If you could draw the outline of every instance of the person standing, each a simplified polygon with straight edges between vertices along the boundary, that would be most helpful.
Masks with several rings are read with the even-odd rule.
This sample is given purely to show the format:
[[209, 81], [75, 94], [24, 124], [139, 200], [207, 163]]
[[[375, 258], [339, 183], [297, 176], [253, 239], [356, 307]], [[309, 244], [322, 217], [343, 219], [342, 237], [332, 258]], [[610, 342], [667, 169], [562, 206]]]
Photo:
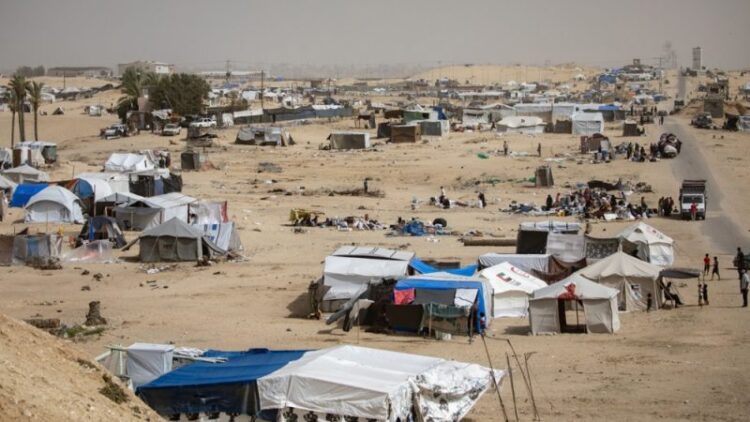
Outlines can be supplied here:
[[363, 183], [363, 188], [364, 194], [367, 194], [368, 192], [369, 187], [368, 185], [369, 177], [365, 177]]
[[692, 222], [697, 220], [697, 213], [698, 209], [697, 207], [697, 203], [693, 200], [690, 206], [690, 212]]
[[703, 291], [702, 284], [699, 280], [698, 287], [698, 305], [702, 307], [704, 303], [703, 302]]
[[704, 281], [702, 289], [702, 293], [704, 302], [707, 307], [709, 305], [708, 292], [708, 283], [705, 281]]
[[748, 307], [748, 288], [750, 285], [750, 277], [745, 269], [740, 272], [742, 273], [740, 281], [740, 289], [743, 301], [742, 307]]
[[486, 200], [485, 196], [483, 192], [480, 192], [478, 195], [479, 202], [480, 204], [480, 208], [484, 209], [485, 207], [486, 209]]
[[710, 257], [708, 253], [706, 253], [703, 259], [704, 267], [703, 271], [703, 275], [704, 281], [710, 270], [711, 261]]
[[537, 152], [539, 157], [541, 157], [542, 154], [541, 153], [542, 150], [541, 143], [538, 143]]
[[737, 249], [736, 262], [737, 260], [736, 266], [740, 280], [742, 278], [742, 274], [744, 269], [745, 269], [745, 257], [743, 252], [741, 248], [739, 246]]
[[719, 270], [719, 266], [718, 257], [714, 256], [713, 261], [713, 266], [711, 276], [711, 280], [715, 279], [714, 278], [714, 275], [716, 275], [719, 281], [721, 280]]
[[508, 156], [509, 149], [508, 146], [507, 140], [504, 140], [503, 145], [503, 149], [505, 157], [506, 156]]

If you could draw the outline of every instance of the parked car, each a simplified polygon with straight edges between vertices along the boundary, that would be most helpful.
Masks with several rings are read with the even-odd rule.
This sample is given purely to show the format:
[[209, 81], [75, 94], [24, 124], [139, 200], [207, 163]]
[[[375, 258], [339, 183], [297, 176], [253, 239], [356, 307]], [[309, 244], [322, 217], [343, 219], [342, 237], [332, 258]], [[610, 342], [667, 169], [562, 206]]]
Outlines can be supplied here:
[[[750, 268], [750, 254], [745, 254], [744, 257], [744, 268]], [[738, 266], [739, 262], [737, 258], [737, 256], [736, 255], [733, 259], [733, 265], [736, 269]]]
[[172, 136], [179, 135], [181, 132], [181, 127], [177, 124], [173, 123], [169, 123], [164, 126], [161, 133], [164, 136]]
[[690, 124], [698, 128], [705, 129], [709, 129], [713, 128], [713, 122], [710, 113], [704, 113], [697, 114]]
[[114, 124], [100, 131], [100, 136], [105, 139], [111, 139], [128, 136], [128, 129], [126, 125], [122, 124]]
[[200, 118], [190, 123], [191, 128], [192, 127], [209, 128], [215, 127], [217, 126], [216, 121], [210, 118]]

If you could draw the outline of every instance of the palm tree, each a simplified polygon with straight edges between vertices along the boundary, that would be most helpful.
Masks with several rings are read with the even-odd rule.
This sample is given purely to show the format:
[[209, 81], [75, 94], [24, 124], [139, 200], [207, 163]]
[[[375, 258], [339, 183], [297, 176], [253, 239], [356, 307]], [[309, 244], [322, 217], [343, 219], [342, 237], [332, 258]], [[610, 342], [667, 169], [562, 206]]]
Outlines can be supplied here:
[[24, 76], [19, 74], [15, 74], [10, 81], [9, 86], [14, 91], [16, 102], [16, 107], [18, 115], [20, 142], [26, 142], [24, 119], [24, 105], [27, 91], [30, 85]]
[[117, 107], [119, 117], [124, 120], [128, 111], [134, 110], [138, 110], [138, 98], [142, 96], [145, 88], [153, 87], [158, 82], [158, 78], [154, 73], [148, 72], [145, 73], [135, 68], [129, 68], [122, 74], [122, 80], [121, 91], [124, 95], [118, 100]]
[[34, 116], [34, 139], [38, 141], [38, 123], [39, 107], [42, 101], [42, 90], [44, 83], [42, 82], [32, 81], [31, 85], [27, 91], [29, 96], [30, 102], [33, 108]]
[[11, 137], [11, 150], [14, 146], [15, 132], [15, 128], [16, 106], [16, 102], [15, 95], [14, 91], [10, 90], [6, 93], [6, 99], [9, 107], [12, 114]]

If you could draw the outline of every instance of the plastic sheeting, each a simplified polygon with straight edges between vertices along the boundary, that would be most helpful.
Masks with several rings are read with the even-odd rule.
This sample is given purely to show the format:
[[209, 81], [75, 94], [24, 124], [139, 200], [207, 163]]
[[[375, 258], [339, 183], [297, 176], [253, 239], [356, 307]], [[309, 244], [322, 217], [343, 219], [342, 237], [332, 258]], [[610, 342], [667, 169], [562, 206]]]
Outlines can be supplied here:
[[43, 190], [49, 185], [45, 184], [18, 184], [13, 192], [9, 206], [12, 207], [16, 207], [20, 208], [25, 207], [31, 198], [38, 193]]
[[349, 299], [363, 285], [386, 278], [400, 278], [407, 275], [409, 261], [386, 259], [376, 259], [358, 258], [343, 256], [330, 256], [325, 258], [323, 284], [330, 287], [323, 300]]
[[564, 234], [556, 233], [550, 233], [547, 238], [546, 253], [554, 256], [564, 261], [577, 261], [586, 257], [585, 252], [585, 239], [583, 235]]
[[134, 343], [126, 349], [128, 354], [127, 367], [127, 372], [135, 388], [152, 381], [162, 375], [172, 370], [172, 363], [174, 346], [172, 345], [141, 343]]
[[16, 235], [13, 242], [13, 256], [12, 260], [14, 265], [23, 265], [31, 262], [35, 259], [40, 258], [44, 259], [49, 258], [59, 257], [62, 249], [62, 237], [52, 234], [39, 234], [35, 235]]
[[113, 153], [105, 163], [105, 171], [126, 173], [137, 172], [154, 169], [156, 166], [154, 162], [150, 159], [148, 155], [143, 154], [125, 153]]
[[536, 270], [544, 273], [549, 272], [549, 266], [551, 255], [547, 254], [505, 254], [490, 253], [479, 256], [479, 268], [484, 268], [491, 267], [495, 265], [507, 262], [514, 266], [529, 272]]
[[227, 201], [198, 201], [190, 204], [189, 206], [189, 210], [191, 217], [191, 224], [205, 225], [210, 224], [219, 224], [228, 222], [227, 211]]
[[202, 232], [205, 238], [208, 238], [212, 243], [225, 252], [234, 251], [242, 251], [244, 248], [236, 229], [235, 223], [231, 222], [220, 224], [211, 224], [193, 225], [193, 227]]
[[604, 118], [602, 113], [585, 113], [581, 112], [573, 114], [571, 118], [573, 129], [573, 134], [578, 135], [592, 135], [596, 133], [604, 133]]
[[69, 252], [63, 256], [61, 260], [63, 263], [80, 264], [95, 264], [114, 263], [118, 261], [114, 255], [112, 249], [112, 244], [107, 240], [95, 240], [79, 247]]

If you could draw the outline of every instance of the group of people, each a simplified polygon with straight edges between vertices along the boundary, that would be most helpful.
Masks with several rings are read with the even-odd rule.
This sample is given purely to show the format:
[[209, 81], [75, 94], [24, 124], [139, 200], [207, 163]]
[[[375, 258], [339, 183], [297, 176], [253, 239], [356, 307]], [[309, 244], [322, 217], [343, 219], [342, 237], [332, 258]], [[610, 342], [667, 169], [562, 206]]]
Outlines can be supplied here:
[[542, 211], [558, 211], [562, 214], [567, 215], [582, 215], [587, 218], [592, 218], [599, 219], [604, 218], [605, 214], [616, 214], [617, 219], [624, 219], [628, 220], [633, 219], [650, 217], [651, 212], [643, 196], [639, 205], [634, 205], [629, 202], [623, 192], [618, 196], [604, 191], [587, 188], [581, 190], [577, 190], [565, 195], [558, 193], [554, 200], [550, 194], [547, 197]]
[[670, 217], [672, 213], [676, 210], [674, 201], [672, 197], [661, 197], [658, 201], [658, 206], [657, 211], [659, 216]]

